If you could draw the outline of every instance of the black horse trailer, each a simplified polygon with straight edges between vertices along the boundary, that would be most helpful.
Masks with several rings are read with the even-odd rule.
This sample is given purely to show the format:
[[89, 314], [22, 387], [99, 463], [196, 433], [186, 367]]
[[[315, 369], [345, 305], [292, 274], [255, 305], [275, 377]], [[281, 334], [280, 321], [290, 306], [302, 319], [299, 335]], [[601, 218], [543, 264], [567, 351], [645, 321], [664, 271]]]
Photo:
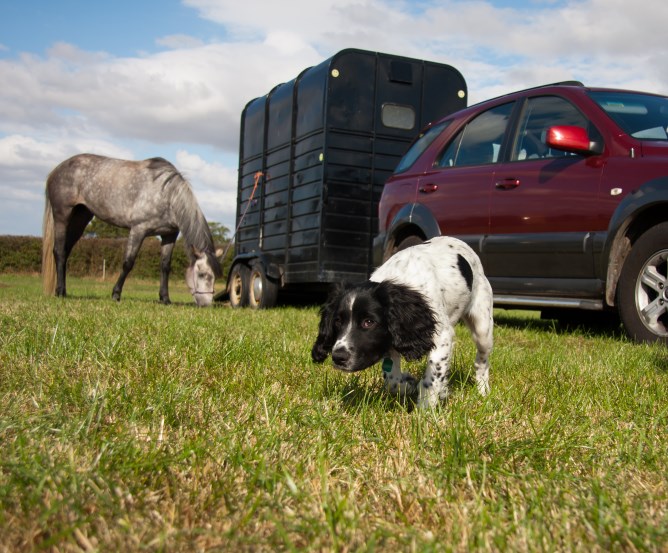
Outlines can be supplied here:
[[235, 254], [228, 276], [226, 291], [232, 306], [270, 307], [275, 304], [279, 291], [292, 292], [316, 291], [335, 281], [359, 281], [367, 279], [372, 269], [372, 243], [378, 227], [377, 206], [384, 183], [421, 128], [431, 121], [466, 106], [467, 92], [465, 80], [458, 70], [445, 64], [347, 48], [314, 67], [306, 69], [293, 80], [276, 86], [267, 95], [250, 101], [241, 114]]

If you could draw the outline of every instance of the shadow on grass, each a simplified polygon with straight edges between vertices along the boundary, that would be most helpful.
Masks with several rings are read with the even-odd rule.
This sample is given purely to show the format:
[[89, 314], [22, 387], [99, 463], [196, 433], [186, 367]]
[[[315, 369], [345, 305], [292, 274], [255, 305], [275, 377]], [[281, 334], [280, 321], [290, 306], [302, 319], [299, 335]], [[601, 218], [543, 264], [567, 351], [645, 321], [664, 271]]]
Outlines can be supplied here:
[[668, 348], [662, 348], [656, 350], [654, 356], [654, 362], [656, 367], [658, 371], [668, 375]]
[[[417, 391], [412, 394], [401, 396], [389, 393], [384, 389], [382, 375], [379, 374], [379, 381], [370, 383], [365, 379], [354, 377], [344, 384], [343, 388], [337, 391], [340, 396], [343, 407], [351, 412], [356, 412], [369, 406], [380, 407], [388, 411], [400, 411], [409, 413], [416, 409], [417, 401]], [[475, 380], [473, 371], [469, 366], [459, 365], [452, 367], [449, 382], [450, 398], [454, 394], [462, 393], [467, 390], [477, 393]], [[410, 372], [420, 381], [424, 367], [420, 366], [417, 370]], [[379, 366], [374, 366], [368, 370], [378, 369], [380, 374]], [[448, 400], [443, 403], [447, 404]]]
[[[181, 301], [177, 300], [173, 300], [168, 304], [164, 304], [157, 298], [130, 295], [122, 297], [119, 303], [111, 297], [111, 294], [103, 296], [93, 293], [89, 293], [73, 294], [69, 293], [65, 298], [58, 298], [62, 301], [86, 301], [107, 302], [111, 304], [120, 304], [132, 302], [132, 303], [152, 305], [162, 305], [166, 308], [175, 307], [181, 308], [183, 307], [201, 308], [192, 300], [187, 300]], [[215, 302], [210, 306], [201, 309], [206, 309], [213, 308], [217, 309], [222, 308], [229, 308], [229, 306]]]
[[[375, 408], [379, 407], [388, 411], [397, 411], [410, 412], [415, 409], [417, 395], [399, 396], [388, 393], [383, 387], [382, 382], [382, 375], [379, 375], [379, 379], [378, 383], [369, 383], [358, 377], [352, 377], [344, 385], [342, 389], [338, 390], [343, 408], [352, 413], [359, 413], [360, 411], [370, 407]], [[368, 370], [377, 368], [376, 365]]]
[[495, 313], [494, 321], [496, 325], [507, 328], [511, 328], [519, 330], [527, 330], [562, 335], [578, 333], [593, 337], [606, 337], [616, 339], [627, 339], [618, 317], [615, 313], [571, 310], [556, 311], [543, 317], [539, 315], [532, 317], [515, 313], [511, 310], [500, 310]]

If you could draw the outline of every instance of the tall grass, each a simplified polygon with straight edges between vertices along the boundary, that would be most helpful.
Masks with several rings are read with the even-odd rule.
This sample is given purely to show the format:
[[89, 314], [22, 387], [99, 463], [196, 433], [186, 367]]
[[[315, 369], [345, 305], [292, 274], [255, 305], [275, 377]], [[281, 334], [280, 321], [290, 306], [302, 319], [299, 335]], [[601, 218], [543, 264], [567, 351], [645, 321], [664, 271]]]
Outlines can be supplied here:
[[[463, 328], [459, 328], [449, 403], [426, 413], [383, 393], [380, 367], [351, 377], [310, 362], [310, 349], [317, 327], [317, 308], [286, 307], [267, 311], [195, 308], [185, 288], [172, 285], [172, 306], [157, 304], [158, 284], [128, 280], [121, 303], [111, 301], [111, 283], [70, 279], [67, 300], [43, 297], [37, 277], [0, 275], [0, 551], [295, 551], [668, 551], [668, 354], [664, 348], [633, 344], [617, 332], [586, 327], [566, 331], [527, 312], [497, 311], [490, 395], [481, 399], [471, 382], [473, 347]], [[418, 376], [422, 370], [420, 362], [407, 365]]]

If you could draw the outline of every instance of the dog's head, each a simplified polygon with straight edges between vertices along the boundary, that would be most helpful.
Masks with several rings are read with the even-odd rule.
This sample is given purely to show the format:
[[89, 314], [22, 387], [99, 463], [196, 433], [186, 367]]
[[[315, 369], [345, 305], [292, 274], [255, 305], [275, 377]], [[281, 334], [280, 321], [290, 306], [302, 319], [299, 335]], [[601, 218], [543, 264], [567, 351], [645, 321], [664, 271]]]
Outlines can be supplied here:
[[334, 367], [347, 372], [360, 371], [376, 363], [393, 348], [407, 359], [419, 359], [434, 347], [433, 338], [437, 323], [434, 313], [423, 295], [407, 286], [390, 281], [376, 282], [369, 281], [358, 285], [336, 285], [322, 309], [318, 336], [312, 350], [312, 360], [321, 363], [331, 354]]

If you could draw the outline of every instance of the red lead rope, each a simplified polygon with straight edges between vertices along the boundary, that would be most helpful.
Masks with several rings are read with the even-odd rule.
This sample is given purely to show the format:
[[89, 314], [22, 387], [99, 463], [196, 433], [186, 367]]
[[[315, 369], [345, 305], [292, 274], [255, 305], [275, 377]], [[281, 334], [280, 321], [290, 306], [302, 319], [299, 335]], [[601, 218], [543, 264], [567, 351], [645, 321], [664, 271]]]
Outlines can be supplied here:
[[253, 199], [259, 184], [260, 180], [263, 176], [263, 172], [257, 171], [254, 175], [254, 185], [249, 198], [248, 199], [247, 204], [234, 232], [221, 258], [221, 263], [225, 259], [230, 248], [234, 242], [235, 237], [244, 219]]

